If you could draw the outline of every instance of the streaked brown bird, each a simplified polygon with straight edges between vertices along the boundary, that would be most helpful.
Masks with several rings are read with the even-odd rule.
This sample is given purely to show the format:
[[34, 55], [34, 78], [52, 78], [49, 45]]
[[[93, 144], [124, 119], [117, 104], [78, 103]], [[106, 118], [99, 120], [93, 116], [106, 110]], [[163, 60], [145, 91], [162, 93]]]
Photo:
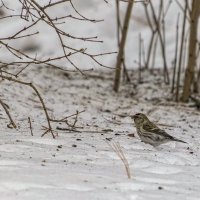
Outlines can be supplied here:
[[130, 117], [134, 120], [134, 121], [137, 131], [137, 133], [139, 136], [142, 142], [149, 144], [155, 147], [159, 146], [160, 145], [171, 141], [175, 141], [183, 143], [187, 143], [174, 137], [170, 135], [163, 130], [161, 129], [148, 119], [146, 115], [141, 113], [138, 113]]

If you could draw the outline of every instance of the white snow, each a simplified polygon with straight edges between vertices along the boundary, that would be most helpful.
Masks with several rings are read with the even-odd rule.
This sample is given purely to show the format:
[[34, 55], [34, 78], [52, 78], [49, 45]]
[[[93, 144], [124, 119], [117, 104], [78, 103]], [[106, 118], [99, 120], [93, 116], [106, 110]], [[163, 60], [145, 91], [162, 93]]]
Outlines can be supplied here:
[[[130, 91], [135, 92], [132, 84], [123, 86], [121, 91], [118, 95], [112, 91], [112, 74], [108, 72], [101, 72], [105, 79], [90, 78], [86, 79], [78, 73], [66, 75], [62, 72], [43, 68], [30, 69], [23, 75], [23, 79], [34, 81], [42, 93], [50, 113], [54, 113], [57, 119], [74, 113], [78, 110], [86, 109], [78, 118], [77, 126], [82, 127], [76, 129], [80, 132], [57, 130], [59, 136], [52, 140], [50, 133], [41, 139], [41, 126], [46, 124], [44, 114], [38, 102], [34, 102], [30, 100], [33, 95], [30, 89], [22, 89], [27, 92], [25, 98], [20, 94], [21, 86], [16, 84], [9, 87], [10, 83], [5, 80], [1, 86], [1, 93], [9, 106], [11, 114], [20, 127], [16, 130], [6, 128], [8, 120], [1, 108], [0, 167], [0, 183], [1, 199], [12, 199], [16, 200], [33, 199], [103, 199], [140, 199], [144, 200], [165, 199], [198, 199], [200, 195], [199, 191], [200, 183], [200, 155], [199, 144], [200, 140], [199, 131], [200, 126], [199, 119], [199, 113], [189, 106], [179, 104], [175, 106], [170, 102], [166, 101], [164, 96], [160, 98], [160, 102], [155, 104], [151, 97], [152, 93], [162, 96], [162, 92], [168, 92], [159, 89], [166, 86], [162, 84], [156, 84], [151, 88], [148, 83], [138, 85], [139, 92], [134, 96], [130, 96]], [[172, 142], [161, 146], [156, 149], [140, 141], [137, 135], [129, 115], [136, 112], [150, 113], [149, 117], [158, 124], [170, 134], [188, 142], [188, 144], [176, 143]], [[129, 163], [132, 177], [128, 179], [123, 165], [120, 159], [110, 147], [107, 142], [119, 142]], [[34, 136], [31, 137], [27, 117], [31, 116]], [[66, 124], [55, 124], [54, 128], [67, 128]], [[146, 96], [140, 96], [148, 89]], [[133, 81], [138, 75], [132, 75]], [[136, 137], [129, 137], [133, 132]], [[154, 81], [163, 82], [160, 78]], [[100, 75], [97, 73], [92, 72], [92, 75]]]

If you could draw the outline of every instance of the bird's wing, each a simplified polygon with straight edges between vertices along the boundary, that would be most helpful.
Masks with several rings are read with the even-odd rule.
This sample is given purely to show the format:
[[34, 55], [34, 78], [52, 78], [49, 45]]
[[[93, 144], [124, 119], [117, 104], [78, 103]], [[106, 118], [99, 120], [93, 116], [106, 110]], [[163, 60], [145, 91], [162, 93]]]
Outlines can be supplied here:
[[151, 134], [151, 133], [155, 133], [150, 136], [152, 137], [153, 135], [154, 139], [155, 140], [159, 140], [157, 141], [164, 139], [166, 140], [167, 139], [180, 142], [184, 143], [188, 143], [187, 142], [180, 140], [170, 135], [163, 130], [158, 127], [154, 124], [153, 123], [149, 123], [147, 124], [143, 124], [143, 127], [142, 127], [145, 132], [145, 136], [146, 134], [147, 136]]
[[152, 124], [144, 124], [143, 127], [143, 129], [147, 131], [147, 132], [151, 132], [157, 134], [155, 135], [159, 136], [171, 139], [173, 140], [174, 138], [170, 135], [168, 134], [163, 130], [157, 127], [156, 125]]
[[143, 125], [143, 129], [146, 130], [160, 129], [157, 127], [157, 126], [149, 121], [148, 123], [144, 123]]

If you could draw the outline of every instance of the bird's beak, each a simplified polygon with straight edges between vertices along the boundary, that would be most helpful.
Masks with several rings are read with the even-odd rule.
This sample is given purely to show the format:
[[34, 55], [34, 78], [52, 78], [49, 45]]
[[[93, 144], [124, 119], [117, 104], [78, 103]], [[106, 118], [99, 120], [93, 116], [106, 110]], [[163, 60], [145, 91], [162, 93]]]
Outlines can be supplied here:
[[130, 115], [131, 119], [136, 119], [138, 117], [135, 115], [131, 115], [131, 117]]

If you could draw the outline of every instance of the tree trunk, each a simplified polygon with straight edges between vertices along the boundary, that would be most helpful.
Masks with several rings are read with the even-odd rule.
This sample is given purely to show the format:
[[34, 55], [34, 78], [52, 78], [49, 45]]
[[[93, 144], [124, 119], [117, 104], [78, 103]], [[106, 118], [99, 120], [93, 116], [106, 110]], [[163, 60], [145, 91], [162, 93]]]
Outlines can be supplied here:
[[123, 57], [124, 49], [126, 41], [127, 34], [128, 30], [129, 23], [131, 15], [132, 8], [134, 3], [134, 0], [133, 0], [129, 2], [127, 8], [125, 17], [123, 27], [121, 39], [120, 46], [119, 45], [119, 50], [117, 58], [116, 69], [115, 74], [114, 87], [114, 91], [117, 92], [118, 92], [120, 83], [121, 75], [121, 65], [123, 61], [124, 58]]
[[193, 82], [194, 76], [194, 72], [196, 64], [196, 56], [197, 40], [198, 22], [198, 20], [200, 12], [200, 0], [193, 0], [192, 3], [192, 10], [190, 20], [190, 34], [189, 43], [188, 62], [187, 67], [185, 73], [184, 87], [183, 88], [182, 101], [186, 102], [189, 98], [191, 90], [191, 86]]

